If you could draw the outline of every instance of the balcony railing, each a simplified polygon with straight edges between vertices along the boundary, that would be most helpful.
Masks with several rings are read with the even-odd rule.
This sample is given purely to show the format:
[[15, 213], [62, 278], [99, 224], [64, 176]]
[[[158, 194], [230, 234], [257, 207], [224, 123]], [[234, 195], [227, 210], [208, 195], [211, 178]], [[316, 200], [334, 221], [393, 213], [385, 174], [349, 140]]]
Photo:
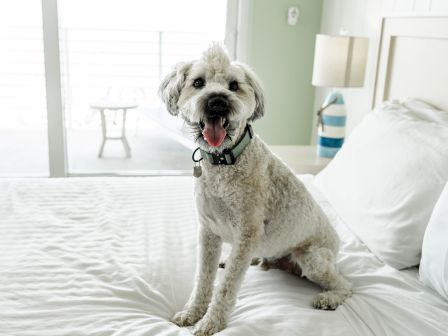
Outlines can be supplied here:
[[[107, 94], [114, 95], [136, 96], [142, 109], [150, 110], [159, 107], [160, 102], [156, 92], [162, 77], [177, 62], [197, 58], [209, 44], [212, 38], [208, 33], [198, 32], [154, 31], [145, 30], [65, 28], [60, 28], [61, 67], [65, 118], [67, 127], [78, 127], [88, 123], [89, 102]], [[0, 43], [5, 50], [0, 57], [0, 101], [2, 108], [0, 115], [1, 126], [20, 124], [46, 124], [45, 90], [44, 73], [42, 31], [39, 27], [11, 27], [0, 32]]]

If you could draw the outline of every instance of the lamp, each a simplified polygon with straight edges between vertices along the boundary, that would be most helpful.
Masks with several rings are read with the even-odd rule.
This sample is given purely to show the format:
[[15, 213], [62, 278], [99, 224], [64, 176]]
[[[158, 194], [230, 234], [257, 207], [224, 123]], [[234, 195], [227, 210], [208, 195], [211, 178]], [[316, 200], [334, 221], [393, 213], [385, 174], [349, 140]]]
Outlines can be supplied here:
[[[338, 88], [359, 87], [363, 86], [367, 58], [368, 42], [367, 38], [348, 36], [333, 36], [318, 34], [316, 38], [313, 73], [312, 83], [314, 86]], [[318, 155], [322, 157], [334, 157], [344, 142], [346, 118], [346, 112], [344, 99], [341, 93], [333, 89], [324, 100], [323, 104], [317, 113], [318, 117]]]

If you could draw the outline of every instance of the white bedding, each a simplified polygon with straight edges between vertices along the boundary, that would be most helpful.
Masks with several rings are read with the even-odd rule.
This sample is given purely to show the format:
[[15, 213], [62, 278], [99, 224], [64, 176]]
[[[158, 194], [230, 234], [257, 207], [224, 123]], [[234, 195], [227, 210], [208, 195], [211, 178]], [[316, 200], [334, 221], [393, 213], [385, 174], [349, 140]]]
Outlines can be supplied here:
[[[124, 335], [128, 336], [155, 335], [190, 335], [189, 329], [179, 328], [167, 320], [184, 305], [191, 291], [195, 265], [196, 222], [192, 194], [192, 177], [152, 177], [147, 178], [25, 179], [0, 180], [0, 336]], [[417, 269], [398, 271], [382, 263], [358, 240], [351, 234], [313, 185], [312, 176], [304, 176], [304, 180], [337, 229], [344, 243], [338, 261], [341, 271], [355, 284], [354, 295], [335, 311], [319, 311], [311, 308], [311, 299], [320, 289], [310, 282], [277, 270], [265, 272], [257, 267], [251, 267], [244, 281], [227, 328], [219, 334], [227, 335], [448, 335], [448, 303], [418, 280]]]

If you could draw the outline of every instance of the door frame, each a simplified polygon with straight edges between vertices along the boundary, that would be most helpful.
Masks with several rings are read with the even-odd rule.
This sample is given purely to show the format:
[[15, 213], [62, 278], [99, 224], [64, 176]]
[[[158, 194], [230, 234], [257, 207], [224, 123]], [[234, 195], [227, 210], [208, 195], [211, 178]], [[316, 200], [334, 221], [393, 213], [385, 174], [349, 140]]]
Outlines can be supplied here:
[[42, 0], [42, 15], [43, 33], [44, 55], [45, 72], [46, 94], [47, 116], [48, 149], [49, 171], [50, 177], [63, 177], [67, 176], [67, 153], [65, 127], [62, 99], [59, 39], [57, 0]]

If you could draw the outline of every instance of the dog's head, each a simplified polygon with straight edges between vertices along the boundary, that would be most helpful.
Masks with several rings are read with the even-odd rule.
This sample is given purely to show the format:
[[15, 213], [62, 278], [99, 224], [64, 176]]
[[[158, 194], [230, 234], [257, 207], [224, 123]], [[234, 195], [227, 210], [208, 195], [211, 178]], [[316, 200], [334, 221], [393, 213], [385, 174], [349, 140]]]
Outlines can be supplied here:
[[214, 44], [202, 55], [201, 60], [184, 63], [179, 63], [172, 72], [165, 77], [160, 86], [159, 93], [169, 112], [173, 115], [180, 115], [192, 130], [196, 141], [204, 150], [219, 152], [234, 145], [243, 133], [246, 125], [249, 121], [253, 121], [263, 116], [264, 112], [264, 98], [260, 83], [251, 69], [247, 66], [238, 62], [231, 62], [224, 48], [218, 44]]

